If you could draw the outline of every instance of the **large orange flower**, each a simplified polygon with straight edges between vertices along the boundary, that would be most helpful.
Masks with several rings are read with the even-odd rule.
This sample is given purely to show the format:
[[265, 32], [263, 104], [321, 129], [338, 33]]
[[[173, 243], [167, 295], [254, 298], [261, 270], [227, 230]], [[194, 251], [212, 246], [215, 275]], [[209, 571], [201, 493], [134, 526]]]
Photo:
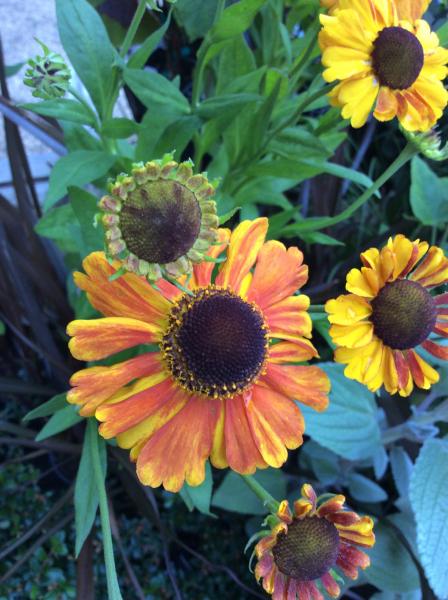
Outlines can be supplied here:
[[94, 366], [75, 373], [72, 378], [68, 401], [82, 406], [80, 413], [86, 416], [94, 415], [102, 423], [99, 430], [104, 438], [116, 437], [120, 447], [131, 449], [131, 458], [137, 462], [137, 473], [142, 483], [155, 487], [163, 484], [167, 490], [178, 491], [185, 481], [194, 486], [203, 482], [207, 457], [218, 468], [230, 467], [240, 473], [248, 474], [268, 466], [279, 467], [287, 460], [287, 450], [301, 446], [304, 424], [301, 412], [293, 400], [298, 400], [318, 410], [325, 410], [330, 381], [319, 367], [293, 364], [318, 356], [310, 340], [312, 324], [308, 313], [309, 297], [292, 294], [307, 281], [309, 271], [298, 248], [287, 249], [277, 241], [265, 241], [269, 221], [261, 218], [241, 223], [231, 234], [228, 230], [219, 230], [221, 244], [212, 247], [210, 254], [215, 259], [227, 248], [227, 256], [212, 284], [215, 262], [196, 264], [186, 293], [160, 279], [155, 288], [132, 272], [111, 281], [115, 269], [100, 251], [92, 254], [83, 261], [86, 274], [75, 273], [75, 283], [87, 293], [92, 305], [104, 314], [106, 318], [73, 321], [68, 327], [72, 355], [81, 360], [96, 361], [137, 345], [153, 344], [134, 358], [109, 366]]

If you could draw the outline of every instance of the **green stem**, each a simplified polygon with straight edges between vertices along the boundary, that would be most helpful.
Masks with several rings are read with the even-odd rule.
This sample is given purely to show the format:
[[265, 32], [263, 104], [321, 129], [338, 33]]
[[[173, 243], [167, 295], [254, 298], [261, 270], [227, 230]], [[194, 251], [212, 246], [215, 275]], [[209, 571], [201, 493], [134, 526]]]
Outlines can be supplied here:
[[103, 546], [106, 572], [108, 595], [109, 600], [123, 600], [120, 590], [118, 582], [114, 558], [111, 529], [110, 525], [107, 495], [104, 480], [105, 475], [102, 470], [100, 462], [98, 443], [98, 435], [94, 419], [89, 419], [87, 425], [91, 429], [90, 434], [90, 452], [99, 501], [100, 514], [103, 540]]
[[135, 36], [137, 32], [139, 26], [142, 20], [146, 10], [146, 0], [140, 0], [129, 27], [126, 34], [122, 47], [120, 51], [120, 56], [124, 58], [132, 44]]
[[279, 508], [279, 502], [272, 497], [258, 481], [251, 475], [240, 475], [246, 484], [256, 496], [260, 499], [264, 506], [268, 508], [271, 513], [275, 515]]
[[[359, 198], [343, 211], [334, 217], [326, 217], [310, 218], [292, 225], [294, 233], [300, 233], [308, 231], [314, 231], [332, 226], [347, 219], [353, 214], [373, 196], [389, 179], [419, 152], [412, 143], [408, 143], [396, 159], [373, 184], [373, 185], [364, 192]], [[283, 233], [287, 233], [288, 226], [284, 228]]]
[[325, 313], [325, 306], [323, 305], [310, 305], [308, 309], [308, 312], [313, 313]]

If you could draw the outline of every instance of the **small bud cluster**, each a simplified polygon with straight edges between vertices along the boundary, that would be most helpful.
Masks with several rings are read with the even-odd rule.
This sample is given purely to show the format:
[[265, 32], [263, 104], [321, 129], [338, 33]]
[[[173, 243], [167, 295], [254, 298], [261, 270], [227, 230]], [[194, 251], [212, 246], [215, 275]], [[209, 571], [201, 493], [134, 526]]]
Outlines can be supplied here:
[[71, 78], [71, 73], [62, 56], [52, 51], [43, 43], [37, 40], [41, 46], [44, 54], [28, 61], [29, 68], [25, 73], [24, 84], [34, 89], [31, 95], [45, 100], [58, 98], [64, 96], [69, 86]]

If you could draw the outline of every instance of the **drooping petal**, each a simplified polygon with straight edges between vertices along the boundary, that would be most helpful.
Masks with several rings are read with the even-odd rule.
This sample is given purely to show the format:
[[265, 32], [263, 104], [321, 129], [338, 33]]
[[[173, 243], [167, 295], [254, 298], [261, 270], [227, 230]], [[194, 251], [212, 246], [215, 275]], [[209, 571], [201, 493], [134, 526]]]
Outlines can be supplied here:
[[286, 248], [282, 243], [271, 239], [261, 247], [248, 293], [248, 299], [255, 302], [260, 308], [264, 309], [290, 296], [308, 280], [308, 265], [303, 265], [303, 253], [295, 247]]
[[307, 312], [310, 301], [307, 295], [301, 295], [297, 296], [292, 296], [281, 301], [265, 309], [264, 314], [269, 330], [270, 337], [275, 338], [285, 339], [293, 341], [301, 341], [304, 337], [311, 338], [312, 324], [311, 318]]
[[448, 346], [443, 346], [435, 343], [430, 340], [427, 340], [422, 343], [422, 347], [434, 356], [443, 360], [448, 360]]
[[125, 274], [112, 281], [108, 280], [119, 268], [118, 264], [110, 265], [103, 252], [94, 252], [87, 256], [82, 263], [86, 274], [75, 272], [74, 279], [77, 286], [86, 292], [89, 300], [93, 307], [108, 317], [127, 317], [163, 326], [166, 321], [166, 317], [171, 308], [171, 303], [159, 292], [154, 289], [147, 281], [132, 273]]
[[285, 600], [287, 591], [287, 578], [282, 572], [278, 571], [275, 576], [274, 581], [274, 590], [272, 596], [272, 600]]
[[142, 344], [149, 344], [158, 341], [161, 335], [160, 328], [156, 325], [133, 319], [122, 317], [108, 317], [94, 320], [76, 320], [69, 323], [67, 327], [67, 334], [73, 338], [69, 341], [69, 348], [72, 355], [79, 360], [90, 361], [103, 359], [123, 350]]
[[417, 386], [423, 389], [429, 389], [431, 385], [439, 381], [439, 374], [413, 350], [409, 350], [407, 353], [407, 359], [411, 372], [414, 381]]
[[264, 241], [268, 227], [268, 220], [265, 218], [259, 218], [252, 221], [243, 221], [235, 228], [231, 235], [227, 252], [227, 259], [223, 265], [216, 279], [216, 285], [231, 288], [234, 292], [239, 292], [242, 282], [253, 266]]
[[375, 542], [375, 536], [373, 532], [373, 520], [367, 516], [362, 516], [356, 523], [349, 525], [342, 525], [336, 524], [340, 537], [351, 543], [367, 547], [373, 546]]
[[137, 473], [141, 482], [152, 487], [157, 487], [162, 484], [167, 491], [178, 492], [185, 481], [190, 485], [195, 486], [200, 485], [205, 477], [205, 462], [210, 455], [214, 432], [219, 414], [218, 405], [209, 399], [192, 396], [181, 411], [156, 432], [142, 448], [137, 460]]
[[304, 430], [304, 422], [301, 412], [294, 402], [281, 394], [260, 385], [254, 385], [251, 398], [246, 407], [249, 425], [254, 439], [260, 453], [264, 460], [270, 467], [280, 468], [288, 458], [287, 449], [297, 449], [303, 442], [302, 434]]
[[297, 400], [305, 404], [318, 411], [322, 411], [326, 409], [328, 405], [328, 395], [330, 388], [330, 380], [323, 370], [318, 367], [310, 366], [278, 365], [273, 363], [267, 363], [266, 374], [260, 379], [271, 388], [290, 398]]
[[325, 590], [331, 597], [336, 598], [340, 595], [341, 591], [339, 586], [334, 578], [330, 573], [326, 573], [321, 577], [321, 581]]

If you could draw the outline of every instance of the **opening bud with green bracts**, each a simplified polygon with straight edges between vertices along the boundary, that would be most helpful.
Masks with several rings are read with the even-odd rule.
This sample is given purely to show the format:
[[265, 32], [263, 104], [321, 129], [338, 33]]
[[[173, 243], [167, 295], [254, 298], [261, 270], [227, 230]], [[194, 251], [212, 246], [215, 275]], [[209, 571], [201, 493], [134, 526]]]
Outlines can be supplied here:
[[121, 260], [126, 270], [145, 276], [149, 281], [154, 281], [165, 275], [172, 279], [191, 273], [193, 263], [202, 261], [210, 245], [216, 241], [219, 222], [216, 212], [216, 205], [212, 198], [215, 189], [204, 174], [193, 174], [193, 163], [188, 161], [178, 164], [169, 153], [159, 160], [134, 164], [130, 175], [122, 174], [109, 184], [109, 193], [100, 200], [99, 206], [102, 211], [102, 221], [106, 231], [106, 249], [111, 258]]
[[69, 87], [71, 78], [71, 73], [62, 56], [52, 51], [40, 40], [36, 39], [42, 48], [43, 52], [43, 56], [38, 56], [28, 61], [29, 68], [26, 70], [23, 83], [33, 89], [32, 95], [45, 100], [58, 98], [64, 96]]
[[432, 160], [441, 162], [448, 159], [448, 143], [443, 144], [439, 133], [436, 127], [426, 132], [411, 132], [401, 127], [400, 128], [406, 139], [414, 145], [423, 156]]

